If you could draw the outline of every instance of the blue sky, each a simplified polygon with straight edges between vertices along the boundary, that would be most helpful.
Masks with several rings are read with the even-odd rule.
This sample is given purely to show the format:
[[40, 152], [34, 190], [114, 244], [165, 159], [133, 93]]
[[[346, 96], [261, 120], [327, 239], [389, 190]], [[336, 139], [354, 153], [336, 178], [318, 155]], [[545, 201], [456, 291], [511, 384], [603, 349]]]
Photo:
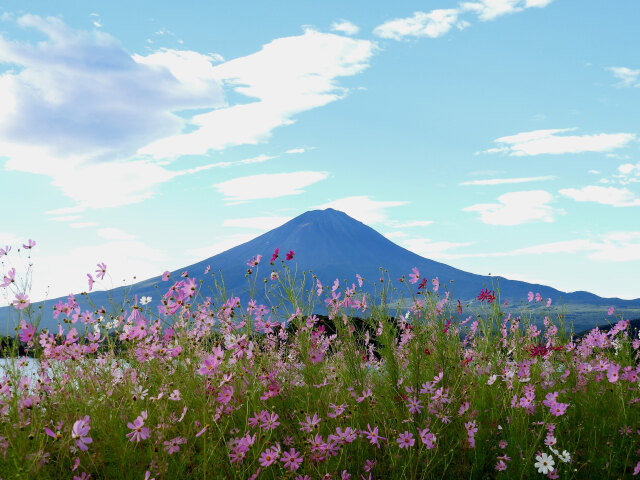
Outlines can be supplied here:
[[331, 207], [342, 210], [416, 253], [468, 271], [546, 284], [566, 291], [587, 290], [603, 296], [640, 298], [640, 120], [639, 3], [629, 0], [614, 3], [590, 0], [474, 0], [427, 2], [188, 2], [178, 8], [173, 2], [74, 2], [7, 2], [0, 4], [0, 189], [4, 203], [0, 220], [0, 246], [14, 245], [2, 268], [24, 267], [27, 258], [14, 255], [16, 248], [30, 237], [38, 242], [31, 256], [34, 272], [31, 297], [37, 299], [86, 290], [86, 274], [105, 261], [112, 278], [96, 286], [108, 288], [197, 262], [250, 239], [310, 209]]

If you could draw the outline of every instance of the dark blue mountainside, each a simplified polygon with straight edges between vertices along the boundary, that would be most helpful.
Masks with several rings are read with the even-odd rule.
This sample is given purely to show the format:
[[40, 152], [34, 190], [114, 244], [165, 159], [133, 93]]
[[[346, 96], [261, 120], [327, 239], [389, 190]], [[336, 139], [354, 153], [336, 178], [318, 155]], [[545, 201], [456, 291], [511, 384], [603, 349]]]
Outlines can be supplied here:
[[[640, 308], [640, 300], [623, 300], [615, 298], [602, 298], [587, 292], [566, 293], [546, 286], [469, 273], [420, 256], [395, 244], [373, 229], [341, 212], [331, 209], [307, 212], [272, 230], [250, 241], [197, 263], [172, 272], [170, 282], [163, 282], [160, 276], [143, 281], [127, 288], [127, 297], [132, 298], [134, 294], [153, 297], [152, 305], [157, 305], [162, 295], [173, 282], [180, 279], [180, 274], [187, 269], [190, 277], [203, 280], [202, 293], [207, 296], [213, 287], [212, 272], [219, 280], [221, 272], [228, 296], [239, 296], [244, 302], [248, 300], [247, 260], [259, 254], [263, 255], [257, 282], [258, 289], [264, 291], [263, 279], [271, 274], [272, 267], [268, 264], [275, 247], [280, 247], [281, 259], [290, 250], [294, 250], [299, 272], [310, 269], [324, 285], [331, 285], [336, 278], [356, 282], [356, 273], [372, 283], [380, 279], [380, 266], [387, 270], [390, 278], [399, 286], [396, 279], [411, 272], [411, 267], [418, 267], [422, 276], [429, 278], [438, 277], [441, 284], [452, 290], [454, 299], [469, 300], [475, 298], [483, 287], [494, 288], [499, 283], [501, 300], [508, 299], [510, 304], [522, 302], [530, 291], [539, 292], [545, 299], [551, 297], [556, 305], [562, 304], [598, 307]], [[96, 306], [108, 306], [109, 295], [118, 303], [122, 303], [123, 289], [119, 288], [105, 292], [93, 292], [88, 295]], [[57, 322], [52, 315], [52, 307], [60, 299], [53, 299], [46, 302], [40, 327], [57, 328]], [[0, 309], [0, 335], [6, 332], [8, 308]], [[89, 307], [81, 295], [76, 295], [77, 300], [83, 310]], [[204, 271], [209, 265], [212, 273], [205, 275]], [[13, 311], [11, 323], [15, 322], [16, 315]], [[294, 268], [294, 262], [288, 262], [289, 268]], [[312, 286], [309, 274], [307, 286]], [[280, 267], [279, 259], [274, 267]]]

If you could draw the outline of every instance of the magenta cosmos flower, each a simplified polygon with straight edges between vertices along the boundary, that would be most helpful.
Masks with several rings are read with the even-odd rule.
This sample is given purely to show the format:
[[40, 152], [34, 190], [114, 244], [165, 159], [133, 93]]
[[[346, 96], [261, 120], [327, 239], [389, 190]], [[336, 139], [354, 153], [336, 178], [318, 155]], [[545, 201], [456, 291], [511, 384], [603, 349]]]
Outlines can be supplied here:
[[294, 448], [290, 448], [289, 452], [284, 452], [282, 455], [281, 460], [284, 464], [284, 468], [288, 468], [292, 471], [297, 470], [304, 459], [300, 453], [296, 452]]

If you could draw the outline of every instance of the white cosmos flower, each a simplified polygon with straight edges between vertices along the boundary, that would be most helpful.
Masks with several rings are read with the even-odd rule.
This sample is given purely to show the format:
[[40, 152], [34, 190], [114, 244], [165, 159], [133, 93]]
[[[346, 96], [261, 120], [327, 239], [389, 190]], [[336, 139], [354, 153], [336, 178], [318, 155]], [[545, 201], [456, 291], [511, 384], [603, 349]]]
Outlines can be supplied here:
[[545, 452], [540, 455], [536, 455], [536, 460], [539, 460], [533, 466], [538, 469], [538, 473], [546, 474], [554, 470], [554, 465], [555, 463], [552, 456], [548, 456]]
[[147, 296], [143, 296], [142, 298], [141, 296], [140, 303], [142, 305], [146, 305], [152, 301], [152, 297]]
[[570, 462], [571, 458], [571, 457], [570, 453], [565, 450], [564, 449], [561, 455], [559, 455], [560, 460], [566, 463]]

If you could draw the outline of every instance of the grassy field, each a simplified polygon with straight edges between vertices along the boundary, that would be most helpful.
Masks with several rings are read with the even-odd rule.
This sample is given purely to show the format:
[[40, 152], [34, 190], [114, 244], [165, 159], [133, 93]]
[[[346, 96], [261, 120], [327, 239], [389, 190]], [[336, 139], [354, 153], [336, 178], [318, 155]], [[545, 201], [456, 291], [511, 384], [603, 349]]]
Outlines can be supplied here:
[[[464, 309], [441, 288], [420, 288], [417, 275], [404, 284], [408, 308], [392, 310], [385, 300], [387, 285], [380, 285], [378, 299], [364, 296], [354, 271], [353, 284], [336, 284], [306, 292], [290, 280], [289, 261], [275, 260], [274, 265], [255, 265], [279, 273], [264, 289], [274, 304], [241, 303], [233, 298], [217, 301], [202, 297], [191, 277], [168, 279], [161, 307], [152, 309], [146, 299], [137, 299], [123, 315], [76, 311], [71, 298], [59, 318], [67, 327], [59, 332], [37, 332], [37, 312], [28, 305], [15, 307], [16, 336], [2, 345], [7, 374], [0, 382], [0, 478], [5, 479], [59, 479], [290, 478], [294, 479], [455, 478], [628, 478], [640, 472], [640, 438], [639, 339], [629, 337], [625, 317], [596, 311], [602, 323], [615, 325], [607, 332], [595, 331], [573, 342], [565, 326], [566, 314], [524, 298], [519, 313], [492, 300], [495, 292], [481, 290], [476, 301]], [[25, 354], [37, 358], [38, 368], [28, 375]], [[310, 314], [320, 304], [327, 306], [324, 318]]]

